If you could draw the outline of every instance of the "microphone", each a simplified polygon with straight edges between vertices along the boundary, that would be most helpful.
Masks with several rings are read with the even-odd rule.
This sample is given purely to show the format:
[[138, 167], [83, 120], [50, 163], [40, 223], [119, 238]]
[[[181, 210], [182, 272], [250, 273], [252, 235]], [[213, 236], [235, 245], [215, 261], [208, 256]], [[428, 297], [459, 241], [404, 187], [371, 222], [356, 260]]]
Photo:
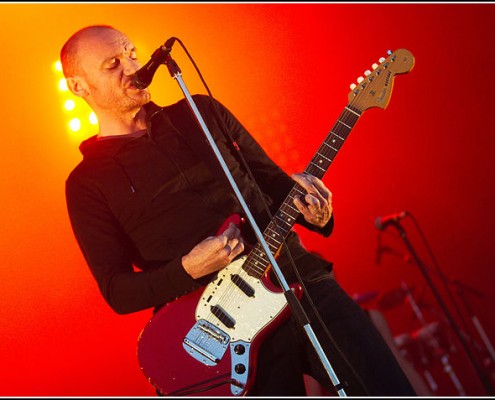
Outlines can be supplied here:
[[176, 38], [172, 37], [166, 41], [164, 45], [160, 46], [152, 55], [150, 60], [142, 67], [135, 73], [132, 79], [132, 83], [135, 87], [139, 89], [143, 89], [147, 88], [150, 84], [158, 67], [166, 61], [169, 55]]
[[408, 215], [409, 215], [407, 211], [397, 213], [393, 214], [383, 217], [377, 217], [375, 221], [375, 226], [379, 231], [383, 230], [390, 224], [396, 223], [400, 220], [404, 218]]

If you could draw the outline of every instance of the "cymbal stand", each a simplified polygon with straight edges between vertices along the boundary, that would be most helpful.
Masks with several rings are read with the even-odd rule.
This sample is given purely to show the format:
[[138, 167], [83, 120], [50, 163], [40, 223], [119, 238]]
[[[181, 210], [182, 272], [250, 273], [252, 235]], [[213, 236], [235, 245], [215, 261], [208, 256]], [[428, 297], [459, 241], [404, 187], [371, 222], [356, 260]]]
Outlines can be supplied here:
[[[490, 358], [489, 363], [491, 366], [495, 365], [495, 350], [486, 333], [480, 321], [468, 303], [464, 294], [467, 290], [463, 290], [464, 285], [460, 286], [459, 282], [455, 281], [452, 282], [456, 284], [456, 290], [461, 301], [478, 333], [485, 347], [485, 349]], [[473, 293], [480, 297], [483, 297], [479, 292], [475, 291], [468, 287], [468, 291]]]
[[[480, 367], [471, 352], [458, 326], [454, 320], [450, 312], [434, 284], [428, 272], [426, 267], [417, 254], [408, 237], [405, 230], [402, 226], [399, 221], [394, 221], [393, 224], [399, 232], [400, 235], [410, 252], [417, 265], [420, 269], [425, 279], [429, 285], [436, 299], [445, 315], [453, 330], [457, 336], [467, 356], [485, 389], [489, 395], [495, 395], [495, 390], [482, 369]], [[447, 373], [451, 374], [452, 370], [448, 368], [448, 357], [442, 357], [442, 362], [446, 368]]]
[[[412, 295], [412, 292], [410, 291], [408, 286], [404, 280], [401, 280], [401, 287], [406, 294], [406, 298], [408, 303], [411, 307], [415, 316], [420, 321], [423, 326], [426, 326], [426, 321], [422, 312], [420, 308]], [[431, 390], [435, 393], [438, 391], [438, 385], [428, 368], [426, 367], [426, 363], [421, 359], [422, 368], [422, 372]]]
[[[433, 333], [428, 332], [426, 338], [428, 346], [432, 348], [434, 356], [438, 356], [443, 366], [443, 371], [448, 374], [456, 389], [460, 396], [465, 396], [466, 393], [453, 368], [449, 361], [449, 353], [444, 349], [443, 349], [438, 340]], [[406, 283], [401, 280], [401, 287], [407, 295], [407, 299], [417, 319], [420, 321], [424, 328], [427, 327], [427, 323], [421, 310], [414, 298]], [[433, 391], [438, 390], [438, 386], [434, 380], [429, 370], [424, 366], [424, 375], [428, 383]]]

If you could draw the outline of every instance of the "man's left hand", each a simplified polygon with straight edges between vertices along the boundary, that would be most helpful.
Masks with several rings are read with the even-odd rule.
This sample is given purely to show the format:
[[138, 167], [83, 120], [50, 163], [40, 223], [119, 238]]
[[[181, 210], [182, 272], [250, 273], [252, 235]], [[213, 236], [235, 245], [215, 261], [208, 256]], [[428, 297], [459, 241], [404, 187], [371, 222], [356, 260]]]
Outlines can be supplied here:
[[293, 174], [292, 177], [295, 181], [307, 191], [307, 195], [294, 197], [294, 203], [297, 208], [303, 215], [306, 221], [320, 228], [324, 227], [329, 221], [332, 215], [333, 210], [332, 203], [332, 194], [330, 191], [321, 180], [309, 174], [302, 173], [300, 174]]

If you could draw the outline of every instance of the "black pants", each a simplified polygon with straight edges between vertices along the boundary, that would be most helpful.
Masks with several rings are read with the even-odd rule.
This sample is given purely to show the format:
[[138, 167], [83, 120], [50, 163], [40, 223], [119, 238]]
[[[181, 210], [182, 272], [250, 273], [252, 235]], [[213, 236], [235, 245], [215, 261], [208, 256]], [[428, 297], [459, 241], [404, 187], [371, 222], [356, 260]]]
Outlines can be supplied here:
[[[333, 340], [326, 336], [321, 326], [308, 307], [307, 299], [303, 298], [302, 303], [309, 317], [313, 329], [340, 383], [344, 384], [344, 390], [347, 396], [416, 396], [415, 392], [399, 366], [389, 347], [363, 310], [347, 295], [334, 279], [327, 277], [306, 286], [324, 321]], [[310, 375], [326, 388], [335, 393], [333, 386], [303, 328], [298, 326], [291, 318], [265, 340], [259, 348], [255, 382], [247, 396], [306, 396], [303, 373]]]

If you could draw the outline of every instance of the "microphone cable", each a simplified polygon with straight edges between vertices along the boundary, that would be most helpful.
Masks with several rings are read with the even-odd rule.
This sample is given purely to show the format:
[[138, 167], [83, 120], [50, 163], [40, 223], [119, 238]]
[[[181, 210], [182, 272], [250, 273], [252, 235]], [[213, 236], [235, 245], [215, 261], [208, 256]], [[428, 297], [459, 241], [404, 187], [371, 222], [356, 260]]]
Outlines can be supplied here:
[[[275, 221], [274, 217], [265, 201], [263, 194], [254, 176], [237, 143], [232, 137], [230, 133], [226, 128], [221, 116], [218, 103], [212, 94], [199, 69], [185, 46], [180, 39], [173, 37], [181, 46], [197, 72], [210, 98], [212, 98], [217, 118], [221, 123], [220, 126], [223, 134], [226, 138], [229, 145], [238, 157], [253, 183], [267, 214], [271, 221]], [[341, 357], [344, 362], [355, 377], [367, 395], [370, 395], [369, 391], [362, 379], [338, 345], [328, 329], [314, 303], [310, 295], [296, 266], [285, 239], [284, 235], [282, 235], [276, 222], [274, 222], [277, 232], [282, 239], [282, 246], [285, 250], [288, 256], [290, 264], [300, 284], [312, 310], [324, 332], [327, 337]], [[296, 181], [294, 186], [298, 185]], [[299, 216], [302, 214], [298, 212]]]

